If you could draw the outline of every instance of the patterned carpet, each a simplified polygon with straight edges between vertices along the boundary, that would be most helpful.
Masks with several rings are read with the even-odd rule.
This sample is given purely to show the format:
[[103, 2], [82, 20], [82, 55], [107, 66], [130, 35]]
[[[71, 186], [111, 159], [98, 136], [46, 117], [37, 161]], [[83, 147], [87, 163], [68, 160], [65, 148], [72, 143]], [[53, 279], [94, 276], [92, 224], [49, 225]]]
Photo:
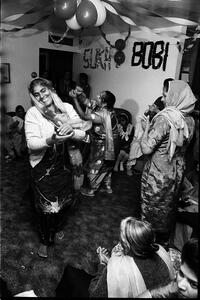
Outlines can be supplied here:
[[95, 262], [97, 258], [96, 253], [97, 246], [102, 246], [111, 250], [113, 246], [117, 243], [119, 231], [120, 220], [128, 215], [138, 216], [139, 212], [139, 197], [140, 175], [134, 175], [130, 177], [123, 173], [115, 173], [113, 177], [113, 195], [99, 194], [94, 198], [89, 198], [83, 197], [80, 201], [78, 208], [73, 212], [68, 212], [64, 239], [57, 242], [55, 246], [50, 248], [48, 259], [41, 259], [37, 254], [37, 250], [39, 242], [35, 224], [35, 217], [33, 213], [33, 208], [27, 191], [29, 183], [29, 167], [27, 159], [21, 160], [20, 159], [7, 163], [2, 163], [1, 196], [1, 277], [7, 282], [8, 288], [13, 295], [28, 289], [33, 289], [38, 297], [55, 297], [55, 289], [62, 276], [66, 264], [70, 264], [91, 273], [90, 261]]

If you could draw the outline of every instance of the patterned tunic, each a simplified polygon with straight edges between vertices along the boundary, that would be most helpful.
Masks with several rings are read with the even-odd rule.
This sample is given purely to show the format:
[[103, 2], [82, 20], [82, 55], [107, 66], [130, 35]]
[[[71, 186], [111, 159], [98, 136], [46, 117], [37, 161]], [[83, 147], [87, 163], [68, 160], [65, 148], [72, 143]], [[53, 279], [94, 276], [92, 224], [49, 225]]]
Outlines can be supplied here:
[[188, 126], [189, 132], [189, 139], [184, 141], [184, 145], [181, 147], [177, 147], [170, 163], [169, 161], [167, 148], [169, 137], [170, 126], [166, 118], [159, 116], [152, 123], [148, 135], [147, 145], [154, 151], [150, 155], [144, 167], [141, 182], [141, 198], [142, 218], [150, 222], [155, 230], [156, 232], [165, 233], [169, 233], [174, 223], [179, 189], [181, 184], [185, 167], [185, 160], [184, 156], [186, 148], [192, 138], [194, 131], [194, 119], [191, 117], [186, 117], [185, 120]]
[[[104, 181], [108, 180], [110, 185], [110, 176], [116, 160], [105, 160], [106, 140], [106, 132], [104, 124], [94, 124], [90, 134], [91, 140], [90, 154], [85, 166], [85, 170], [87, 171], [87, 176], [89, 183], [91, 189], [97, 190], [100, 185]], [[119, 150], [119, 134], [117, 124], [116, 114], [115, 114], [114, 109], [111, 113], [111, 122], [113, 137], [115, 157], [117, 157]], [[102, 111], [95, 112], [98, 116], [102, 116]]]

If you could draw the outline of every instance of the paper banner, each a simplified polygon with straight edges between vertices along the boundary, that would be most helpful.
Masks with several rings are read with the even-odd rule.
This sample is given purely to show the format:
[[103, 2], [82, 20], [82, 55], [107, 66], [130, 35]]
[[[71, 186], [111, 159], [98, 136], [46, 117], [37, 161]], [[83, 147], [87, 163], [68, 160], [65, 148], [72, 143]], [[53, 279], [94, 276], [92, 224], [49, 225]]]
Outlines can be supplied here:
[[11, 22], [17, 20], [23, 16], [26, 15], [35, 13], [41, 11], [41, 5], [40, 7], [36, 6], [37, 7], [32, 8], [29, 10], [23, 13], [19, 14], [12, 15], [8, 17], [4, 18], [2, 22]]
[[167, 20], [180, 25], [185, 26], [197, 26], [198, 24], [198, 23], [185, 19], [181, 18], [171, 17], [162, 17], [166, 19], [167, 19]]
[[114, 7], [107, 3], [103, 1], [101, 3], [104, 5], [107, 10], [114, 14], [119, 16], [124, 22], [130, 25], [137, 26], [131, 19], [125, 16], [123, 16], [119, 14], [118, 13], [115, 9]]
[[110, 2], [116, 3], [120, 3], [120, 1], [118, 0], [107, 0]]
[[21, 30], [25, 30], [26, 29], [31, 28], [37, 24], [38, 24], [49, 18], [53, 13], [46, 15], [40, 18], [37, 22], [30, 24], [24, 25], [26, 26], [19, 28], [20, 27], [16, 27], [10, 30], [5, 29], [1, 28], [0, 27], [0, 31], [5, 32], [17, 32]]

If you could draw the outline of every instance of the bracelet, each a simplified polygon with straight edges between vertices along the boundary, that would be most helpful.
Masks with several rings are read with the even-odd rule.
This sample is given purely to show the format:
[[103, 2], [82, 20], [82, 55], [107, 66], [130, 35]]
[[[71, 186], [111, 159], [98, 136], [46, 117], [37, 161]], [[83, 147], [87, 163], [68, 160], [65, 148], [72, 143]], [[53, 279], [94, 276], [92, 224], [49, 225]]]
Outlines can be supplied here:
[[47, 146], [50, 147], [56, 142], [52, 139], [48, 138], [47, 137], [46, 142]]

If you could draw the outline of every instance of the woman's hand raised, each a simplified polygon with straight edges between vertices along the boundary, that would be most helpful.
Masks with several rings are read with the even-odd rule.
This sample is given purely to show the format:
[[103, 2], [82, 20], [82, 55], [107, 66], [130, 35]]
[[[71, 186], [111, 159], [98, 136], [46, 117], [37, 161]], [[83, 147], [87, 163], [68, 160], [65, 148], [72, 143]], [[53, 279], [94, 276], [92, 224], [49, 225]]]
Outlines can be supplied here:
[[74, 135], [74, 131], [66, 135], [57, 135], [57, 133], [54, 137], [54, 142], [57, 143], [61, 143], [73, 137]]
[[50, 146], [56, 143], [61, 143], [73, 137], [75, 133], [72, 127], [68, 124], [62, 124], [57, 130], [57, 132], [52, 135], [52, 137], [47, 139], [46, 141], [48, 146]]
[[56, 135], [61, 136], [65, 136], [69, 135], [75, 131], [73, 130], [72, 126], [67, 123], [65, 123], [63, 124], [58, 128], [56, 130]]

